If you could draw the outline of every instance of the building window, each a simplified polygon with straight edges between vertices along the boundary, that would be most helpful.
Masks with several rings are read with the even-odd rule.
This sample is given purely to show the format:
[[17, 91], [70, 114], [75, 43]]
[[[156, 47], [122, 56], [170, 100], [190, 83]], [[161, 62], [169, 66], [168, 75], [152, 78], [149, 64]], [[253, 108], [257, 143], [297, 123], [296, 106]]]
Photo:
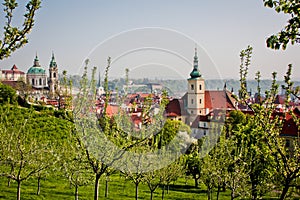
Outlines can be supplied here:
[[194, 104], [194, 99], [191, 99], [191, 104]]
[[191, 90], [194, 90], [194, 86], [195, 85], [191, 84]]
[[202, 85], [200, 84], [199, 86], [199, 90], [202, 90]]
[[32, 84], [33, 86], [35, 82], [33, 78], [32, 80]]
[[193, 114], [193, 111], [191, 111], [191, 114]]
[[42, 79], [40, 77], [39, 81], [39, 85], [42, 85]]
[[202, 103], [202, 99], [200, 99], [199, 101], [200, 105]]
[[204, 130], [203, 133], [204, 136], [206, 136], [206, 130]]
[[53, 73], [53, 77], [56, 78], [56, 73]]

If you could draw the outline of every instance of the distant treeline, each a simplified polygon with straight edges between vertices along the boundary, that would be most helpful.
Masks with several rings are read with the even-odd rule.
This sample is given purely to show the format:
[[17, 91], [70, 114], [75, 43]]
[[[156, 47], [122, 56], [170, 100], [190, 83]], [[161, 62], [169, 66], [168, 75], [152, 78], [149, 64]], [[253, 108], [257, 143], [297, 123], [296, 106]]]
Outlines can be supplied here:
[[[156, 83], [160, 84], [172, 95], [178, 96], [184, 94], [187, 90], [187, 80], [159, 80], [157, 79], [153, 80], [146, 78], [142, 79], [130, 79], [130, 84], [141, 85], [145, 85], [151, 83]], [[218, 79], [205, 80], [206, 86], [206, 90], [222, 90], [226, 84], [227, 90], [232, 91], [237, 94], [240, 87], [240, 83], [239, 80], [231, 79], [226, 79], [222, 80]], [[116, 90], [114, 89], [122, 90], [123, 86], [126, 82], [124, 78], [110, 80], [108, 85], [110, 90]], [[251, 80], [247, 82], [247, 90], [253, 94], [257, 92], [257, 80]], [[262, 93], [267, 90], [271, 89], [272, 80], [261, 80], [260, 85]], [[80, 75], [73, 75], [68, 78], [71, 79], [74, 87], [80, 88]], [[284, 81], [276, 81], [279, 85], [279, 93], [283, 92], [282, 91], [280, 86], [284, 84]], [[148, 89], [144, 87], [137, 90], [136, 92], [148, 92], [150, 91], [145, 89]], [[300, 86], [300, 81], [294, 81], [294, 86]], [[103, 80], [100, 82], [103, 87]], [[97, 79], [97, 85], [99, 82]]]

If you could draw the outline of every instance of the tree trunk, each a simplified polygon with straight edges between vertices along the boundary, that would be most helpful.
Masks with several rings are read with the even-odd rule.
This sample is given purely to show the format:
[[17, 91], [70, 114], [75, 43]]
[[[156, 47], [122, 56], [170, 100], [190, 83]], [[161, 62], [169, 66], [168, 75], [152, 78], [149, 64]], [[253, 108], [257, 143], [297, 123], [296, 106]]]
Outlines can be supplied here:
[[75, 185], [75, 200], [78, 200], [78, 185]]
[[198, 188], [199, 184], [198, 182], [198, 178], [195, 176], [194, 175], [195, 188]]
[[8, 187], [10, 187], [11, 180], [12, 179], [8, 178]]
[[106, 180], [105, 189], [105, 197], [108, 197], [108, 180]]
[[256, 175], [254, 170], [252, 170], [252, 167], [253, 163], [251, 166], [250, 180], [251, 182], [251, 198], [252, 200], [256, 200], [258, 198], [258, 194], [257, 187], [259, 183], [258, 182], [257, 176], [259, 175]]
[[224, 182], [222, 185], [222, 192], [226, 192], [226, 184]]
[[285, 184], [281, 194], [279, 200], [284, 200], [289, 189], [289, 184]]
[[98, 200], [98, 196], [99, 184], [99, 180], [101, 176], [100, 174], [96, 174], [95, 182], [94, 193], [94, 200]]
[[21, 196], [20, 198], [21, 194], [21, 181], [19, 180], [17, 180], [18, 185], [17, 186], [17, 200], [20, 200]]
[[219, 196], [221, 188], [220, 184], [219, 186], [218, 184], [217, 196], [217, 200], [219, 200]]
[[208, 200], [211, 200], [211, 190], [208, 186], [207, 188], [207, 196]]
[[37, 193], [35, 194], [39, 195], [40, 193], [40, 179], [42, 178], [38, 177], [38, 184]]
[[162, 200], [164, 199], [165, 187], [165, 185], [163, 185], [162, 192]]
[[135, 183], [135, 199], [138, 200], [138, 187], [139, 183]]
[[169, 183], [167, 186], [167, 194], [169, 194]]
[[231, 200], [234, 200], [235, 196], [235, 193], [233, 188], [231, 191]]
[[252, 193], [251, 191], [252, 200], [257, 200], [258, 196], [257, 187], [256, 181], [255, 181], [253, 182], [252, 183]]
[[150, 191], [150, 200], [153, 200], [153, 192], [155, 191], [151, 190]]

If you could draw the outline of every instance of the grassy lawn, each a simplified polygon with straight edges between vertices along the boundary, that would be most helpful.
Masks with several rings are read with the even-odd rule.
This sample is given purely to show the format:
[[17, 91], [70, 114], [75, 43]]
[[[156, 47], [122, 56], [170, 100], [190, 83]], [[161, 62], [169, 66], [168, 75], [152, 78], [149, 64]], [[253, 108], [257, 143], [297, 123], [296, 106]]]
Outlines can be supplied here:
[[[41, 188], [40, 195], [36, 195], [37, 187], [37, 180], [31, 179], [23, 183], [21, 187], [21, 200], [32, 199], [34, 200], [39, 199], [64, 199], [62, 200], [74, 199], [74, 187], [71, 188], [67, 180], [61, 177], [54, 178], [50, 177], [46, 179], [41, 181]], [[105, 182], [102, 178], [100, 182], [99, 193], [99, 199], [124, 199], [135, 199], [135, 186], [129, 181], [118, 175], [113, 175], [109, 184], [109, 189], [108, 198], [104, 198], [105, 190]], [[175, 183], [170, 185], [169, 193], [165, 192], [165, 199], [179, 200], [186, 199], [184, 200], [201, 199], [207, 199], [206, 194], [205, 188], [206, 187], [202, 186], [198, 189], [193, 187], [193, 180], [180, 179]], [[7, 179], [2, 177], [0, 179], [0, 199], [16, 199], [16, 183], [12, 181], [10, 187], [7, 186]], [[85, 200], [93, 199], [93, 184], [91, 183], [90, 185], [81, 187], [79, 189], [79, 199]], [[139, 199], [150, 199], [150, 193], [147, 186], [143, 184], [139, 184]], [[162, 188], [157, 188], [154, 195], [154, 199], [161, 199]], [[225, 200], [230, 198], [228, 190], [226, 193], [221, 193], [220, 199]]]

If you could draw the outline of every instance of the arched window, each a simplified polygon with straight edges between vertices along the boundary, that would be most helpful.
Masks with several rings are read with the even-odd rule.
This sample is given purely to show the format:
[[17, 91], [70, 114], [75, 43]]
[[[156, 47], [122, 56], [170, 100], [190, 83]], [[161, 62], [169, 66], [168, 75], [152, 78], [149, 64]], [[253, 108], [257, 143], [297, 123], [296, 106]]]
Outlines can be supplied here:
[[32, 81], [32, 85], [35, 85], [35, 82], [33, 78]]
[[56, 78], [56, 73], [53, 73], [53, 77]]
[[199, 90], [202, 90], [202, 85], [200, 84], [199, 86]]
[[39, 85], [42, 85], [42, 79], [40, 77], [39, 81]]
[[194, 90], [194, 86], [195, 85], [191, 84], [191, 90]]
[[200, 105], [202, 103], [202, 99], [200, 99], [199, 101]]

